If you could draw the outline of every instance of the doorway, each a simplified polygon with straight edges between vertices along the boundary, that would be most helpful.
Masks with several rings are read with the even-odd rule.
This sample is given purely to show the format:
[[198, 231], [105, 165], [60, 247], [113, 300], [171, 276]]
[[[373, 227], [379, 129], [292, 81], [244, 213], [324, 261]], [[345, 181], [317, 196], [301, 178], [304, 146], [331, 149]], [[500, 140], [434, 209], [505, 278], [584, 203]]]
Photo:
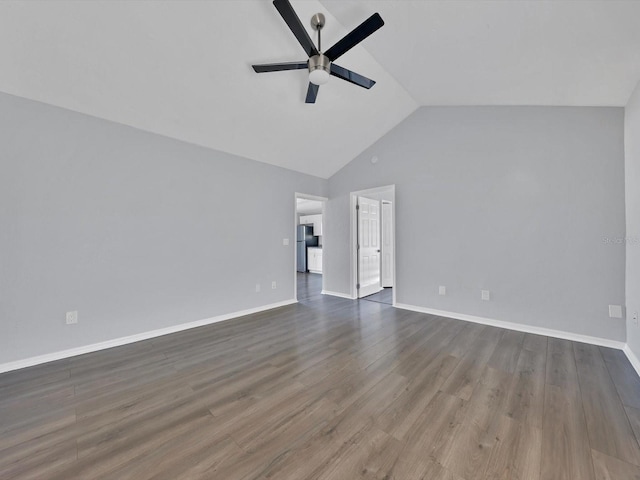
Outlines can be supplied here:
[[299, 193], [295, 193], [295, 197], [294, 242], [294, 298], [301, 302], [320, 299], [324, 284], [323, 267], [323, 233], [325, 221], [325, 205], [328, 198]]
[[365, 300], [395, 305], [396, 301], [395, 274], [395, 185], [351, 192], [351, 273], [352, 297]]

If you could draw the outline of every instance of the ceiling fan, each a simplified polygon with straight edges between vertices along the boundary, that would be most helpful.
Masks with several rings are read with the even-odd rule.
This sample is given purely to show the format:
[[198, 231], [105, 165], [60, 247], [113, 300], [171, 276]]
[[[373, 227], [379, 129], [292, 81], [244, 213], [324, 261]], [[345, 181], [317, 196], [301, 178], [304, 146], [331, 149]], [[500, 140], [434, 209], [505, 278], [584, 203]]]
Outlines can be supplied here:
[[305, 103], [315, 103], [318, 92], [319, 86], [327, 82], [332, 75], [362, 87], [370, 89], [376, 82], [332, 62], [338, 58], [384, 25], [384, 22], [378, 13], [375, 13], [345, 36], [325, 52], [321, 52], [321, 30], [325, 24], [325, 16], [321, 13], [314, 14], [311, 20], [311, 25], [318, 33], [318, 46], [316, 47], [293, 8], [288, 0], [274, 0], [273, 4], [289, 27], [309, 57], [308, 61], [253, 65], [254, 71], [258, 73], [303, 69], [309, 68], [309, 83]]

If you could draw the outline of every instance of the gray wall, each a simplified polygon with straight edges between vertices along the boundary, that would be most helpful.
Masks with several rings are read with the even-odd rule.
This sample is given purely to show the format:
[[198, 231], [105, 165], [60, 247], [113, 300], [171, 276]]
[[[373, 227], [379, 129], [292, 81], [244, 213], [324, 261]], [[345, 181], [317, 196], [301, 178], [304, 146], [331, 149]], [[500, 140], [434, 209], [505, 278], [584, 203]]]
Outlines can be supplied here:
[[[623, 108], [487, 107], [422, 107], [329, 180], [328, 224], [325, 239], [325, 289], [349, 294], [349, 191], [396, 184], [396, 248], [397, 302], [616, 340], [625, 340], [625, 320], [608, 318], [608, 304], [625, 304], [625, 247], [614, 240], [625, 236]], [[480, 300], [480, 289], [491, 290], [492, 299], [488, 302]], [[447, 285], [447, 296], [438, 296], [438, 285]], [[377, 164], [370, 163], [373, 156], [380, 158]]]
[[[184, 143], [110, 122], [0, 93], [0, 363], [17, 360], [282, 301], [293, 298], [295, 191], [326, 196], [326, 181], [298, 173]], [[79, 310], [79, 325], [65, 326], [65, 311]], [[262, 283], [262, 293], [255, 293], [255, 283]], [[283, 237], [291, 240], [288, 248], [282, 245]], [[278, 282], [277, 290], [270, 289], [272, 279]]]
[[634, 324], [632, 318], [633, 312], [640, 312], [640, 82], [630, 99], [625, 112], [625, 179], [626, 209], [626, 293], [627, 315], [627, 343], [636, 356], [640, 359], [640, 327]]

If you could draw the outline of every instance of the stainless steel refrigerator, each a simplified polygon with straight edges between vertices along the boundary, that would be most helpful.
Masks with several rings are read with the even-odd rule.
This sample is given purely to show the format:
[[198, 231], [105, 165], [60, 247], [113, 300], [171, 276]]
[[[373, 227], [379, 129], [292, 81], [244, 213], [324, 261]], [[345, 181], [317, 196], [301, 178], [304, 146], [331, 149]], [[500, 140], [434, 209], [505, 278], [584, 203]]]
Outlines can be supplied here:
[[318, 237], [313, 235], [313, 225], [297, 225], [297, 232], [296, 246], [297, 250], [297, 272], [308, 272], [307, 263], [307, 247], [318, 246]]

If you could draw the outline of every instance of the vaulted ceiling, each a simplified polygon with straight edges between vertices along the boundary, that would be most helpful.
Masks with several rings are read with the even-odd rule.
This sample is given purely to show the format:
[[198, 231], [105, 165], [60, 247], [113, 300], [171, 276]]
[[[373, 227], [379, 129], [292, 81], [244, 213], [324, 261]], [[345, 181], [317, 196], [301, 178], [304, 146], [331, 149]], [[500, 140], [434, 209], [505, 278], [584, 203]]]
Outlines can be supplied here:
[[256, 63], [305, 60], [305, 53], [268, 0], [168, 1], [164, 2], [60, 1], [2, 1], [0, 7], [0, 91], [52, 104], [211, 148], [327, 178], [422, 105], [624, 105], [640, 76], [640, 2], [634, 1], [410, 1], [290, 0], [306, 27], [311, 16], [320, 10], [327, 18], [322, 45], [329, 46], [377, 10], [385, 19], [384, 27], [340, 59], [340, 64], [378, 81], [370, 91], [333, 78], [320, 89], [316, 105], [304, 104], [308, 76], [304, 70], [256, 75], [249, 65]]
[[625, 106], [640, 77], [640, 1], [521, 0], [489, 1], [323, 0], [323, 4], [344, 24], [352, 24], [368, 12], [375, 10], [386, 20], [386, 27], [366, 41], [366, 48], [408, 91], [420, 105], [551, 105], [574, 106]]

